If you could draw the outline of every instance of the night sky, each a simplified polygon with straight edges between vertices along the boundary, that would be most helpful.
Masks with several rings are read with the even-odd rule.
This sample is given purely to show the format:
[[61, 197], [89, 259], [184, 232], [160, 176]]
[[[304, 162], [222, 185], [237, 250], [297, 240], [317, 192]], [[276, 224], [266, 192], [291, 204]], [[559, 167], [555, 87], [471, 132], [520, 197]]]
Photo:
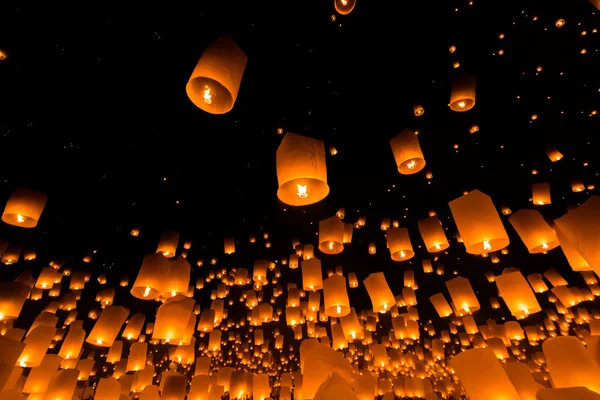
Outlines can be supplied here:
[[[50, 260], [65, 259], [65, 266], [93, 271], [92, 288], [99, 273], [108, 273], [109, 286], [116, 287], [122, 274], [134, 279], [144, 255], [155, 252], [160, 233], [173, 228], [193, 244], [188, 256], [195, 277], [208, 275], [210, 258], [218, 257], [218, 267], [252, 267], [254, 259], [280, 260], [292, 253], [292, 237], [317, 246], [318, 223], [344, 206], [348, 223], [366, 215], [367, 226], [354, 231], [353, 242], [339, 255], [314, 254], [322, 260], [324, 272], [339, 265], [362, 278], [383, 270], [394, 294], [400, 294], [404, 270], [415, 270], [421, 323], [431, 319], [442, 325], [428, 298], [441, 291], [454, 272], [470, 278], [482, 306], [475, 318], [479, 325], [507, 314], [491, 309], [486, 298], [497, 295], [482, 273], [490, 270], [499, 275], [505, 267], [519, 267], [525, 275], [555, 267], [573, 285], [585, 286], [579, 274], [572, 272], [559, 247], [546, 255], [530, 255], [506, 218], [502, 217], [511, 239], [508, 255], [499, 255], [500, 263], [467, 254], [457, 240], [448, 202], [476, 188], [490, 195], [497, 207], [531, 208], [531, 183], [550, 182], [553, 204], [535, 208], [551, 221], [586, 200], [596, 189], [573, 194], [569, 181], [575, 177], [598, 188], [599, 155], [600, 61], [600, 12], [587, 1], [405, 1], [361, 0], [347, 17], [336, 14], [332, 1], [180, 2], [105, 4], [51, 2], [1, 5], [0, 48], [10, 56], [0, 63], [0, 203], [4, 203], [15, 188], [25, 187], [47, 193], [49, 198], [37, 229], [27, 230], [0, 223], [0, 238], [37, 250], [37, 260], [0, 267], [0, 277], [8, 281], [27, 268], [36, 275]], [[319, 139], [339, 150], [335, 157], [326, 151], [330, 195], [317, 205], [289, 207], [277, 200], [275, 153], [282, 138], [277, 128]], [[221, 116], [200, 111], [186, 96], [185, 86], [204, 48], [222, 35], [230, 35], [249, 57], [234, 110]], [[445, 265], [445, 276], [422, 273], [421, 260], [431, 257], [423, 247], [416, 221], [425, 217], [434, 209], [443, 224], [451, 247], [432, 263]], [[427, 164], [424, 171], [410, 176], [399, 174], [388, 141], [405, 127], [417, 132]], [[391, 261], [380, 223], [386, 215], [408, 228], [416, 255], [409, 263]], [[452, 79], [463, 72], [477, 75], [477, 104], [471, 111], [457, 114], [448, 107]], [[372, 306], [363, 285], [349, 291], [353, 305], [364, 310]], [[301, 271], [283, 267], [280, 283], [301, 281]], [[119, 288], [113, 304], [136, 306], [126, 288]], [[223, 255], [224, 237], [236, 238], [236, 254]], [[553, 164], [544, 151], [554, 145], [565, 157]], [[195, 296], [204, 309], [209, 303], [210, 290], [197, 290]], [[240, 318], [247, 308], [236, 304], [228, 316]], [[416, 118], [411, 107], [418, 102], [426, 114]], [[369, 242], [377, 244], [377, 255], [368, 255]], [[268, 233], [273, 247], [266, 249], [262, 234]], [[544, 308], [548, 294], [536, 296]], [[90, 264], [81, 260], [96, 249]], [[139, 237], [129, 235], [133, 227], [140, 227]], [[249, 233], [257, 235], [257, 243], [249, 244]], [[480, 130], [472, 135], [468, 129], [476, 123]]]

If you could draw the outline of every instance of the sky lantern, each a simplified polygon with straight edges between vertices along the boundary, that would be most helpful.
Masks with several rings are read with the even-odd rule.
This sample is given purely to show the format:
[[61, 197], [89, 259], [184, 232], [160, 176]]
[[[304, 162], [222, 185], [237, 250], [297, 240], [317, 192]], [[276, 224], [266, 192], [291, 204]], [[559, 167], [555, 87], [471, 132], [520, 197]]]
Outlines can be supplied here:
[[302, 274], [303, 290], [310, 291], [319, 290], [323, 288], [322, 269], [320, 260], [316, 258], [311, 258], [311, 259], [303, 261], [301, 266], [302, 270]]
[[418, 137], [414, 132], [409, 129], [404, 129], [390, 140], [390, 143], [397, 166], [399, 172], [404, 175], [411, 175], [419, 172], [424, 168], [426, 163], [419, 142]]
[[525, 318], [542, 310], [532, 290], [527, 281], [523, 276], [519, 270], [514, 272], [504, 273], [497, 276], [495, 281], [497, 286], [499, 295], [501, 296], [513, 316], [519, 319]]
[[334, 274], [330, 277], [329, 277], [323, 281], [323, 288], [325, 308], [325, 313], [331, 317], [343, 317], [350, 312], [350, 303], [347, 292], [346, 283], [346, 279], [342, 276]]
[[1, 219], [8, 224], [24, 228], [35, 228], [44, 209], [48, 196], [43, 193], [23, 188], [17, 188], [12, 193], [6, 205]]
[[165, 257], [169, 258], [174, 257], [177, 250], [178, 245], [180, 236], [178, 232], [173, 230], [169, 230], [162, 233], [160, 238], [156, 253], [162, 253]]
[[480, 305], [474, 292], [469, 280], [463, 277], [457, 277], [446, 281], [446, 285], [454, 306], [455, 312], [458, 316], [470, 314], [480, 309]]
[[597, 393], [600, 393], [600, 380], [596, 377], [600, 376], [600, 367], [594, 361], [594, 357], [591, 353], [578, 338], [571, 336], [564, 336], [547, 339], [542, 346], [548, 369], [555, 388], [566, 388], [579, 386], [587, 388]]
[[279, 188], [276, 195], [283, 203], [294, 206], [302, 206], [317, 203], [326, 197], [329, 193], [329, 187], [327, 183], [327, 172], [324, 146], [323, 141], [288, 132], [284, 137], [276, 152], [276, 165]]
[[408, 228], [392, 227], [387, 230], [386, 238], [387, 240], [387, 246], [390, 252], [392, 261], [405, 261], [411, 259], [414, 255], [413, 249], [408, 232]]
[[418, 227], [426, 247], [429, 253], [436, 253], [445, 250], [449, 247], [449, 244], [440, 221], [437, 216], [432, 216], [418, 221]]
[[229, 112], [233, 107], [238, 95], [240, 85], [248, 58], [230, 36], [223, 36], [205, 48], [186, 86], [186, 92], [191, 101], [199, 108], [211, 114], [223, 114]]
[[475, 76], [469, 75], [463, 75], [454, 79], [452, 86], [450, 105], [451, 110], [458, 112], [463, 112], [472, 109], [475, 105], [476, 80]]
[[319, 250], [326, 254], [338, 254], [342, 252], [344, 248], [343, 244], [344, 242], [344, 224], [340, 219], [334, 216], [327, 219], [319, 221]]
[[166, 286], [165, 285], [164, 279], [167, 278], [170, 270], [170, 264], [168, 259], [161, 253], [146, 255], [143, 260], [140, 270], [131, 290], [131, 293], [134, 297], [145, 300], [152, 300], [158, 298], [164, 290]]
[[366, 288], [372, 303], [374, 313], [375, 312], [379, 312], [384, 313], [390, 310], [391, 307], [395, 305], [395, 299], [390, 289], [383, 272], [378, 272], [376, 273], [371, 273], [363, 282]]
[[120, 331], [128, 316], [129, 312], [122, 306], [108, 306], [103, 310], [87, 338], [86, 337], [86, 342], [93, 345], [103, 347], [110, 347]]
[[539, 211], [522, 209], [514, 213], [509, 217], [509, 221], [515, 229], [517, 233], [526, 246], [530, 254], [545, 253], [559, 246], [560, 244], [554, 231], [543, 218]]
[[489, 196], [477, 190], [473, 190], [467, 194], [452, 201], [449, 204], [452, 214], [467, 252], [471, 254], [483, 254], [503, 249], [509, 245], [509, 239], [494, 204]]
[[356, 4], [356, 0], [334, 0], [334, 6], [337, 12], [341, 15], [346, 15], [350, 13], [354, 8]]

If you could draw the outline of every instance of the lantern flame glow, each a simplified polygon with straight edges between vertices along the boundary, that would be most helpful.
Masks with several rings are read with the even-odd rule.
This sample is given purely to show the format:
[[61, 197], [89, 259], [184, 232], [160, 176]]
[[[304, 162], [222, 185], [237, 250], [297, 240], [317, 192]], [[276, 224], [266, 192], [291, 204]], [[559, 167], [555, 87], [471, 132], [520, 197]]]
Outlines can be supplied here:
[[208, 86], [205, 86], [205, 90], [203, 92], [203, 97], [204, 101], [206, 104], [210, 104], [212, 103], [212, 99], [211, 90]]
[[308, 196], [307, 191], [307, 185], [303, 185], [297, 184], [297, 196], [300, 198], [305, 198]]

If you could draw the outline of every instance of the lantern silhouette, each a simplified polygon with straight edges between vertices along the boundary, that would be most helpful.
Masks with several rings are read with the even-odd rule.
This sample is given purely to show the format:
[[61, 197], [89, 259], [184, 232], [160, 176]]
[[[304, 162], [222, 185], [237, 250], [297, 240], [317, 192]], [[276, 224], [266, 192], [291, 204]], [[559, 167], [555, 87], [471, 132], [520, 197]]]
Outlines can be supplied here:
[[162, 253], [165, 257], [170, 258], [174, 256], [176, 252], [179, 241], [180, 236], [178, 232], [170, 230], [172, 231], [166, 231], [161, 234], [159, 242], [156, 253]]
[[199, 108], [211, 114], [223, 114], [229, 112], [233, 107], [238, 95], [240, 85], [247, 62], [247, 57], [230, 36], [223, 36], [205, 48], [186, 86], [186, 92], [191, 101]]
[[404, 175], [408, 175], [417, 173], [423, 169], [426, 163], [419, 143], [418, 137], [415, 133], [408, 129], [405, 129], [390, 140], [390, 143], [397, 166], [399, 172]]
[[508, 246], [510, 241], [494, 205], [490, 197], [478, 190], [473, 190], [467, 194], [452, 201], [449, 204], [452, 214], [467, 252], [471, 254], [482, 254], [503, 249]]
[[317, 203], [326, 197], [330, 191], [327, 181], [327, 172], [324, 145], [321, 140], [314, 139], [288, 132], [284, 137], [276, 152], [276, 165], [279, 188], [276, 195], [283, 203], [294, 206], [302, 206]]
[[452, 85], [452, 89], [450, 99], [450, 109], [457, 112], [462, 112], [470, 110], [475, 106], [476, 92], [476, 79], [474, 76], [466, 75], [455, 78]]
[[47, 199], [46, 194], [31, 190], [22, 188], [16, 188], [13, 192], [7, 202], [1, 219], [8, 224], [24, 228], [35, 228], [44, 209]]

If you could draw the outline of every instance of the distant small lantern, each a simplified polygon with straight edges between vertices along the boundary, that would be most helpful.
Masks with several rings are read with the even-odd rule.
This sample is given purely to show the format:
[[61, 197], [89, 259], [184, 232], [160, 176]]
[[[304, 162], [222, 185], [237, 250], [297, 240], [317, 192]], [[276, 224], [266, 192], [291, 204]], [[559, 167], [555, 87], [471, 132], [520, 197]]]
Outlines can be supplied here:
[[417, 104], [413, 106], [413, 111], [415, 116], [422, 116], [424, 113], [424, 108], [419, 104]]
[[192, 74], [186, 86], [186, 91], [191, 101], [199, 108], [212, 114], [223, 114], [228, 112], [232, 109], [237, 97], [242, 78], [247, 62], [247, 57], [230, 36], [225, 36], [216, 40], [205, 49]]

